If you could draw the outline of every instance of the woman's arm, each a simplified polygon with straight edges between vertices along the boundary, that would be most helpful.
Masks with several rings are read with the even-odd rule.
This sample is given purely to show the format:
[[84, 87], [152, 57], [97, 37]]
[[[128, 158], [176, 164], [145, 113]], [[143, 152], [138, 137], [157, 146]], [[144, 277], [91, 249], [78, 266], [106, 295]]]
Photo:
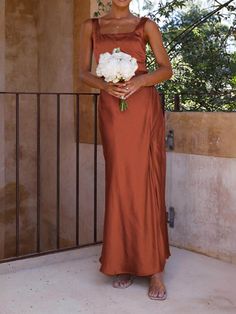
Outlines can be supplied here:
[[126, 94], [126, 98], [135, 92], [138, 88], [146, 86], [151, 86], [169, 79], [171, 78], [173, 74], [172, 67], [170, 62], [169, 57], [163, 44], [162, 35], [157, 24], [153, 21], [149, 19], [145, 24], [144, 29], [144, 35], [146, 39], [149, 43], [155, 56], [156, 61], [158, 64], [158, 69], [150, 73], [148, 73], [135, 77], [126, 83], [129, 88], [129, 92]]
[[151, 47], [158, 65], [158, 69], [150, 73], [145, 74], [143, 77], [144, 86], [150, 86], [162, 82], [171, 78], [173, 74], [172, 67], [170, 62], [169, 57], [164, 46], [162, 38], [162, 35], [159, 29], [159, 28], [155, 22], [151, 20], [149, 20], [145, 23], [144, 34], [144, 35], [150, 44]]
[[103, 90], [114, 96], [119, 98], [125, 95], [126, 91], [124, 88], [125, 83], [118, 86], [112, 83], [105, 82], [102, 78], [96, 76], [91, 73], [92, 53], [93, 53], [92, 40], [92, 20], [87, 18], [81, 25], [80, 37], [79, 60], [79, 76], [81, 80], [89, 86]]
[[95, 88], [102, 89], [104, 88], [104, 83], [103, 79], [96, 76], [91, 73], [92, 53], [93, 52], [92, 47], [92, 20], [90, 19], [86, 19], [81, 25], [80, 38], [79, 59], [79, 76], [82, 81], [88, 85]]

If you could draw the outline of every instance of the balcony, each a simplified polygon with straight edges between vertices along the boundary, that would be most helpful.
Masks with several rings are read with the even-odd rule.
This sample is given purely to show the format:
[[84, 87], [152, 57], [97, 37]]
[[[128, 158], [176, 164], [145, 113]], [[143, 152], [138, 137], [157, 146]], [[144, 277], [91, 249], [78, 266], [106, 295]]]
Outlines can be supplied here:
[[153, 312], [182, 314], [186, 313], [190, 314], [203, 313], [226, 314], [235, 313], [236, 309], [235, 293], [236, 285], [236, 266], [232, 264], [186, 250], [171, 246], [171, 257], [166, 265], [164, 276], [169, 297], [163, 302], [151, 300], [147, 297], [148, 279], [137, 277], [132, 285], [127, 290], [111, 288], [112, 278], [99, 272], [99, 264], [98, 259], [101, 248], [100, 244], [92, 247], [66, 252], [58, 253], [0, 265], [0, 286], [1, 290], [0, 301], [0, 314], [26, 314], [30, 313], [39, 314], [43, 313], [60, 314], [68, 313], [72, 314], [81, 313], [101, 314], [116, 313], [138, 313], [142, 314]]
[[[63, 93], [5, 93], [0, 94], [5, 115], [11, 107], [13, 132], [5, 129], [12, 136], [10, 141], [1, 141], [2, 147], [14, 149], [14, 163], [10, 165], [6, 159], [2, 159], [4, 178], [11, 178], [15, 184], [7, 184], [1, 193], [1, 214], [6, 218], [1, 220], [1, 241], [0, 286], [3, 292], [0, 297], [0, 312], [5, 314], [38, 313], [145, 313], [156, 309], [157, 303], [147, 298], [148, 279], [138, 277], [132, 286], [126, 290], [115, 289], [111, 287], [112, 278], [99, 272], [98, 258], [101, 249], [104, 200], [104, 162], [97, 129], [97, 94]], [[165, 313], [234, 313], [236, 309], [234, 294], [236, 286], [236, 272], [234, 242], [234, 195], [232, 187], [234, 183], [233, 169], [234, 165], [234, 147], [230, 148], [226, 143], [233, 140], [233, 134], [227, 138], [225, 130], [235, 115], [231, 113], [202, 113], [166, 112], [167, 138], [170, 130], [175, 130], [174, 147], [167, 145], [168, 168], [167, 175], [167, 202], [169, 210], [174, 204], [175, 216], [173, 221], [169, 218], [169, 231], [172, 255], [168, 261], [165, 270], [165, 281], [168, 292], [168, 300], [158, 305]], [[213, 181], [217, 169], [210, 169], [201, 186], [202, 170], [207, 164], [219, 162], [225, 165], [224, 175], [230, 178], [221, 194], [217, 195], [209, 190], [218, 184], [222, 169], [217, 170], [217, 180]], [[90, 143], [81, 143], [81, 138], [85, 136], [81, 121], [80, 110], [84, 103], [91, 108], [90, 124], [94, 126]], [[208, 141], [214, 137], [214, 133], [207, 139], [208, 129], [214, 124], [216, 130], [221, 127], [220, 146], [213, 146], [210, 153], [205, 150], [210, 147], [208, 142], [203, 141], [198, 145], [194, 145], [200, 137]], [[63, 158], [65, 153], [63, 142], [65, 134], [69, 131], [73, 144], [69, 157], [74, 156], [73, 161]], [[65, 120], [63, 113], [64, 104], [68, 104], [72, 113], [75, 104], [75, 124]], [[23, 114], [28, 105], [27, 112], [35, 111], [33, 125], [27, 125], [26, 115]], [[201, 123], [201, 133], [183, 131], [192, 126]], [[226, 196], [227, 191], [228, 208], [221, 207], [222, 201]], [[21, 182], [24, 181], [24, 189], [29, 191], [25, 200]], [[193, 210], [197, 203], [199, 193], [202, 197], [197, 210]], [[51, 194], [45, 189], [43, 182], [50, 184]], [[183, 166], [186, 162], [195, 164], [195, 168]], [[70, 190], [74, 191], [74, 197], [69, 200]], [[220, 209], [217, 215], [212, 216], [216, 208]], [[183, 188], [188, 182], [187, 195]], [[34, 150], [30, 150], [29, 139]], [[51, 124], [44, 123], [50, 118]], [[206, 196], [205, 203], [203, 195], [204, 189]], [[29, 130], [34, 130], [34, 138]], [[69, 179], [68, 175], [69, 171], [73, 174]], [[207, 203], [207, 199], [212, 199], [212, 203]], [[25, 163], [32, 166], [24, 168]], [[63, 173], [67, 168], [67, 176]], [[214, 117], [218, 116], [218, 122]], [[30, 231], [30, 237], [26, 236]]]

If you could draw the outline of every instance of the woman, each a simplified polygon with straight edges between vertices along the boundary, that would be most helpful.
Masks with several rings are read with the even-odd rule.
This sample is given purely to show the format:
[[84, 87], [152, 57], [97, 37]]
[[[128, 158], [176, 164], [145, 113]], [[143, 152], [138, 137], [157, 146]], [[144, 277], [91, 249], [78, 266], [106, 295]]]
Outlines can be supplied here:
[[[105, 214], [102, 252], [99, 260], [101, 264], [100, 271], [108, 275], [114, 275], [113, 287], [126, 288], [132, 284], [134, 276], [145, 276], [150, 277], [148, 295], [151, 299], [165, 300], [167, 294], [162, 276], [166, 259], [171, 255], [169, 249], [166, 215], [165, 196], [165, 169], [166, 165], [164, 116], [162, 111], [159, 94], [154, 85], [168, 79], [172, 76], [172, 68], [166, 51], [163, 45], [161, 33], [156, 23], [146, 17], [138, 18], [131, 13], [129, 7], [131, 0], [112, 0], [111, 10], [104, 17], [87, 19], [81, 26], [81, 48], [79, 54], [80, 78], [90, 86], [101, 90], [98, 108], [99, 114], [99, 124], [105, 161], [106, 179]], [[101, 53], [109, 52], [118, 47], [123, 51], [131, 55], [137, 59], [138, 67], [134, 77], [127, 82], [114, 84], [105, 82], [103, 78], [99, 78], [91, 73], [91, 60], [93, 52], [97, 62]], [[159, 67], [156, 71], [149, 74], [145, 66], [145, 45], [149, 41]], [[124, 97], [128, 105], [128, 109], [123, 112], [119, 109], [119, 97]]]

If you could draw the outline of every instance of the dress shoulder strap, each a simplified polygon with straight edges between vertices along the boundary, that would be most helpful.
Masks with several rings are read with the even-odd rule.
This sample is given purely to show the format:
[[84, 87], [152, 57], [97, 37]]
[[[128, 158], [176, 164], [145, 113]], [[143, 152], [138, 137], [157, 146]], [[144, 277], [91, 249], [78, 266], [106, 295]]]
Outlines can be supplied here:
[[139, 22], [137, 26], [136, 25], [136, 29], [138, 29], [143, 28], [147, 20], [149, 20], [149, 18], [144, 16], [145, 17], [141, 17]]
[[144, 16], [143, 18], [142, 16], [137, 26], [136, 27], [135, 32], [138, 32], [141, 37], [143, 38], [144, 34], [144, 27], [145, 23], [149, 20], [149, 18]]
[[143, 16], [142, 18], [141, 16], [140, 25], [144, 25], [145, 24], [148, 19], [149, 21], [149, 17]]

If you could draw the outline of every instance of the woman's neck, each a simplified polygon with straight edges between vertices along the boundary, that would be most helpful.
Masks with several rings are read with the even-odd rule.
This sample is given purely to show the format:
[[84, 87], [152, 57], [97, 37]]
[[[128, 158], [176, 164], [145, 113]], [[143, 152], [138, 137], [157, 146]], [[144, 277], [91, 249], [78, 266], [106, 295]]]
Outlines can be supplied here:
[[110, 11], [110, 14], [109, 14], [111, 18], [121, 19], [122, 18], [127, 18], [131, 16], [132, 16], [132, 14], [129, 9], [129, 7], [123, 8], [118, 7], [113, 4]]

